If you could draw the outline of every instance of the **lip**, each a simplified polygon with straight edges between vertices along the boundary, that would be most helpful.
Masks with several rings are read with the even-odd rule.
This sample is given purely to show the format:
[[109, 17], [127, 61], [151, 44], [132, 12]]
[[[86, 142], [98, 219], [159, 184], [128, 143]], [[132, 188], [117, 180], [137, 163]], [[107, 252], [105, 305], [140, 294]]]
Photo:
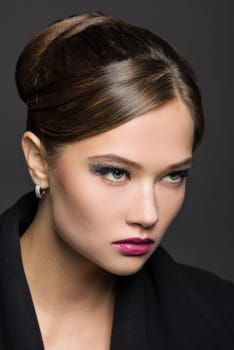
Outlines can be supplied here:
[[153, 240], [148, 238], [144, 239], [138, 238], [131, 238], [117, 241], [113, 242], [113, 244], [123, 255], [132, 256], [140, 256], [145, 254], [149, 252], [151, 249], [154, 242]]

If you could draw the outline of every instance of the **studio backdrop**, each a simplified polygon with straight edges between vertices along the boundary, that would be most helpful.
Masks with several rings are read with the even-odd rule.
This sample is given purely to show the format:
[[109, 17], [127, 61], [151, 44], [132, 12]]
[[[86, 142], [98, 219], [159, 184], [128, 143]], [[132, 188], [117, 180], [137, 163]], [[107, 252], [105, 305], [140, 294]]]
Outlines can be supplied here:
[[212, 271], [223, 277], [234, 281], [234, 208], [233, 204], [234, 190], [234, 136], [234, 109], [233, 105], [234, 79], [234, 47], [233, 34], [234, 2], [230, 0], [187, 1], [183, 0], [172, 1], [168, 0], [120, 1], [81, 1], [69, 0], [63, 1], [47, 0], [33, 1], [28, 0], [16, 1], [9, 0], [1, 3], [1, 22], [0, 89], [1, 93], [0, 114], [0, 157], [1, 161], [0, 184], [0, 212], [8, 207], [26, 192], [32, 190], [33, 186], [27, 172], [20, 144], [21, 136], [25, 129], [26, 115], [26, 108], [18, 97], [14, 81], [14, 73], [16, 61], [23, 47], [33, 35], [46, 25], [58, 19], [71, 15], [94, 11], [100, 11], [126, 20], [130, 23], [146, 27], [158, 34], [168, 41], [191, 63], [197, 75], [202, 93], [206, 122], [206, 130], [203, 143], [195, 154], [192, 176], [189, 180], [185, 202], [181, 212], [168, 231], [163, 244], [176, 260]]

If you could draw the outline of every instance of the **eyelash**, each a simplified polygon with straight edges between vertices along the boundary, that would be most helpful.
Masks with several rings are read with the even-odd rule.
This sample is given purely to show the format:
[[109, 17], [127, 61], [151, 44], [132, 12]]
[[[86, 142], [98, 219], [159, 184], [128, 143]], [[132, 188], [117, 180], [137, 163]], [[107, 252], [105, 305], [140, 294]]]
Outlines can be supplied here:
[[[185, 170], [180, 170], [171, 172], [169, 173], [164, 177], [162, 178], [165, 179], [167, 177], [179, 177], [179, 180], [173, 181], [174, 180], [170, 181], [166, 181], [172, 184], [179, 184], [183, 182], [183, 180], [191, 175], [191, 169], [183, 169]], [[165, 181], [164, 179], [163, 181]]]
[[[125, 178], [131, 179], [131, 175], [129, 171], [123, 168], [115, 166], [100, 164], [96, 165], [92, 165], [90, 169], [91, 169], [91, 172], [97, 175], [104, 176], [105, 178], [111, 182], [122, 182], [127, 179]], [[162, 181], [167, 182], [173, 184], [179, 184], [183, 182], [184, 178], [186, 178], [191, 175], [191, 169], [185, 169], [181, 170], [175, 171], [169, 173], [165, 176], [162, 178]], [[179, 177], [179, 180], [174, 181], [172, 181], [163, 180], [167, 177]], [[118, 173], [123, 176], [120, 177], [122, 178], [114, 178], [114, 174]], [[107, 176], [108, 174], [112, 174], [113, 178], [114, 179], [108, 179]]]
[[[102, 176], [106, 176], [107, 180], [114, 182], [123, 182], [126, 178], [126, 176], [129, 180], [131, 178], [130, 173], [129, 171], [123, 168], [115, 166], [108, 165], [104, 165], [100, 164], [101, 165], [95, 165], [91, 166], [91, 170], [94, 174]], [[114, 173], [116, 173], [118, 172], [124, 176], [123, 178], [119, 179], [114, 179]], [[108, 174], [112, 174], [113, 175], [113, 179], [108, 179], [107, 177]]]

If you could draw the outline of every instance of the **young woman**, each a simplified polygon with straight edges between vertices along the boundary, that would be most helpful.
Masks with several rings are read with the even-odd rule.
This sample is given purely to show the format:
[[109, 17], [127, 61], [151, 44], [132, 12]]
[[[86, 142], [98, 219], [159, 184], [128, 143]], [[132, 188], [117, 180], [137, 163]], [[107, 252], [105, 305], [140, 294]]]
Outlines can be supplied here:
[[173, 261], [160, 244], [165, 231], [180, 209], [185, 195], [186, 179], [190, 171], [193, 153], [201, 139], [203, 131], [203, 115], [199, 90], [190, 66], [163, 40], [149, 31], [98, 13], [72, 17], [53, 23], [32, 39], [23, 51], [17, 63], [16, 78], [19, 94], [28, 107], [27, 129], [22, 138], [22, 144], [28, 169], [35, 185], [35, 193], [27, 194], [1, 216], [0, 241], [0, 322], [0, 349], [21, 350], [74, 350], [83, 349], [87, 350], [206, 349], [234, 349], [234, 286], [209, 273], [181, 265]]

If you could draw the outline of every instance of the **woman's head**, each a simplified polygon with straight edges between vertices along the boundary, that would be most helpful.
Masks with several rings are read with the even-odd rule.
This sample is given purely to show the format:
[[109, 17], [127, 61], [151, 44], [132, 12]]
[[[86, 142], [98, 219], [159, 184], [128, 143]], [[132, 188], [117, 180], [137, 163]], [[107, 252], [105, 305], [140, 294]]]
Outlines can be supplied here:
[[183, 202], [186, 185], [186, 177], [189, 173], [192, 160], [193, 133], [194, 127], [190, 111], [182, 101], [177, 99], [155, 109], [149, 111], [115, 128], [91, 137], [65, 145], [60, 153], [52, 163], [46, 161], [38, 138], [30, 132], [26, 132], [23, 140], [24, 150], [29, 168], [35, 183], [40, 184], [46, 193], [41, 201], [32, 231], [41, 237], [45, 248], [50, 256], [55, 256], [60, 265], [69, 266], [63, 262], [65, 256], [69, 262], [72, 258], [72, 270], [76, 265], [82, 270], [82, 266], [92, 268], [96, 271], [97, 267], [117, 275], [125, 275], [134, 273], [141, 268], [160, 243], [168, 227], [180, 209]]
[[159, 107], [176, 98], [180, 98], [190, 110], [194, 123], [194, 148], [200, 140], [203, 130], [203, 116], [199, 91], [193, 74], [187, 63], [163, 40], [149, 31], [126, 23], [120, 20], [97, 13], [92, 13], [86, 15], [73, 17], [54, 23], [35, 36], [26, 47], [19, 59], [16, 71], [16, 78], [19, 94], [28, 106], [28, 114], [27, 129], [33, 132], [40, 138], [48, 153], [55, 155], [57, 150], [65, 144], [99, 134], [122, 124], [131, 119], [152, 109]]
[[91, 262], [105, 270], [117, 274], [127, 274], [137, 272], [159, 244], [168, 226], [179, 210], [183, 202], [187, 175], [191, 164], [192, 152], [202, 136], [203, 126], [203, 117], [199, 91], [190, 68], [167, 43], [150, 32], [115, 19], [94, 13], [57, 22], [38, 34], [28, 45], [19, 59], [16, 72], [16, 78], [20, 94], [28, 106], [28, 129], [23, 138], [24, 152], [33, 181], [44, 189], [49, 188], [39, 207], [38, 214], [41, 219], [39, 231], [59, 240], [59, 245], [54, 244], [51, 248], [69, 246], [63, 252], [72, 250], [79, 261]]

